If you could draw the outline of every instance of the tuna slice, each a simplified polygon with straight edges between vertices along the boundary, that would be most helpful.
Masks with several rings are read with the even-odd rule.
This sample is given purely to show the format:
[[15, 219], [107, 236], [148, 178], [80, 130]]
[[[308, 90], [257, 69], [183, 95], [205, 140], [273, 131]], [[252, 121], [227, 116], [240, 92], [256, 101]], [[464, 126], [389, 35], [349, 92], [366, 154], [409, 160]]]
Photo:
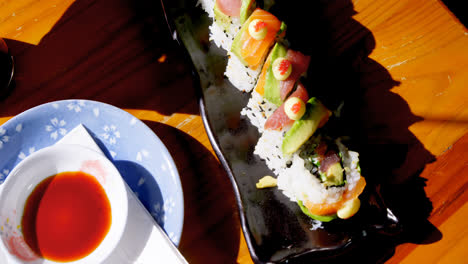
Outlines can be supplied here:
[[337, 153], [332, 150], [329, 150], [324, 156], [320, 157], [321, 159], [319, 170], [322, 172], [326, 172], [330, 167], [332, 165], [340, 162], [340, 159]]
[[216, 4], [219, 10], [223, 13], [228, 16], [238, 17], [240, 16], [240, 12], [242, 1], [240, 0], [216, 0]]
[[292, 67], [292, 71], [289, 77], [285, 80], [280, 82], [280, 95], [282, 100], [284, 101], [292, 90], [297, 80], [301, 75], [307, 71], [310, 61], [310, 56], [305, 55], [300, 52], [289, 49], [287, 52], [286, 57], [291, 63]]
[[[294, 120], [290, 119], [286, 114], [284, 110], [284, 103], [279, 107], [274, 111], [274, 112], [267, 120], [264, 127], [265, 129], [274, 130], [281, 130], [286, 127], [291, 126], [294, 122]], [[300, 98], [305, 104], [308, 101], [309, 97], [306, 89], [300, 82], [297, 86], [296, 90], [292, 93], [290, 97], [296, 97]]]

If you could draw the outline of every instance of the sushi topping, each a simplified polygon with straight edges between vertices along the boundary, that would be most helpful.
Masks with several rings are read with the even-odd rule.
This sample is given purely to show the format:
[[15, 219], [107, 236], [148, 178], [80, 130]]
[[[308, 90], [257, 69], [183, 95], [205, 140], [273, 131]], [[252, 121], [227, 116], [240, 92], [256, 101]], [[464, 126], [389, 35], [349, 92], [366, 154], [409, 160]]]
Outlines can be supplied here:
[[277, 58], [273, 63], [273, 74], [276, 79], [282, 81], [286, 80], [291, 74], [292, 70], [292, 66], [291, 61], [290, 61], [285, 58]]
[[291, 63], [292, 67], [292, 71], [288, 78], [280, 82], [280, 94], [281, 100], [285, 100], [290, 93], [293, 89], [296, 82], [301, 75], [305, 74], [308, 68], [310, 61], [310, 56], [305, 55], [300, 52], [289, 49], [287, 53], [285, 58]]
[[299, 102], [298, 102], [294, 104], [291, 108], [292, 113], [296, 114], [302, 109], [304, 108], [300, 106], [302, 106], [303, 105]]
[[254, 27], [256, 32], [257, 32], [262, 29], [266, 27], [266, 23], [264, 21], [260, 20], [254, 25]]
[[[287, 116], [285, 109], [285, 103], [284, 103], [275, 110], [273, 114], [269, 117], [265, 123], [264, 128], [270, 130], [282, 130], [283, 128], [290, 127], [295, 121]], [[306, 89], [300, 82], [295, 91], [291, 95], [292, 98], [296, 97], [297, 98], [304, 102], [308, 101], [309, 97]]]
[[271, 176], [267, 175], [260, 179], [256, 184], [257, 189], [259, 189], [275, 187], [277, 186], [277, 179]]
[[216, 7], [223, 13], [228, 16], [237, 17], [239, 17], [242, 3], [242, 0], [216, 0]]
[[[231, 45], [231, 52], [240, 60], [242, 64], [254, 70], [261, 67], [270, 48], [275, 42], [276, 33], [280, 30], [281, 22], [272, 14], [257, 7], [254, 11], [243, 25], [241, 29], [237, 34]], [[260, 20], [266, 23], [266, 26], [257, 32], [255, 30], [256, 20]], [[256, 40], [257, 34], [260, 40]], [[261, 35], [265, 33], [265, 37]]]
[[289, 69], [291, 65], [291, 62], [289, 60], [283, 59], [285, 60], [282, 60], [278, 68], [279, 72], [283, 75], [287, 74], [286, 73]]
[[345, 202], [340, 209], [337, 210], [337, 216], [342, 219], [347, 219], [349, 218], [358, 212], [361, 203], [360, 202], [359, 198], [356, 197], [355, 199], [352, 199]]
[[263, 40], [266, 36], [268, 31], [266, 22], [260, 19], [254, 19], [249, 25], [249, 33], [252, 37], [253, 38], [257, 40]]
[[288, 117], [292, 120], [298, 120], [304, 115], [306, 108], [306, 107], [304, 103], [300, 98], [296, 97], [290, 97], [286, 100], [285, 105], [285, 112]]

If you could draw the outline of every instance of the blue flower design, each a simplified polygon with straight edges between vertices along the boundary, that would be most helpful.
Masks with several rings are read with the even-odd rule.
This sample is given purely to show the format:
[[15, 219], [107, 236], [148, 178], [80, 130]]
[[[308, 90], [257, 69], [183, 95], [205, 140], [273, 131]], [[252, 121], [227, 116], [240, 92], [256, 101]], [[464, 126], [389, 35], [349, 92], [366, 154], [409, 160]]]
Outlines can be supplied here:
[[65, 128], [66, 122], [65, 120], [60, 120], [60, 121], [56, 118], [50, 119], [51, 125], [46, 125], [45, 129], [47, 132], [51, 132], [50, 137], [54, 139], [55, 140], [57, 140], [59, 134], [62, 136], [66, 135], [67, 131]]
[[8, 142], [9, 142], [9, 137], [10, 136], [6, 135], [6, 130], [4, 128], [0, 127], [0, 149], [2, 149], [4, 144]]

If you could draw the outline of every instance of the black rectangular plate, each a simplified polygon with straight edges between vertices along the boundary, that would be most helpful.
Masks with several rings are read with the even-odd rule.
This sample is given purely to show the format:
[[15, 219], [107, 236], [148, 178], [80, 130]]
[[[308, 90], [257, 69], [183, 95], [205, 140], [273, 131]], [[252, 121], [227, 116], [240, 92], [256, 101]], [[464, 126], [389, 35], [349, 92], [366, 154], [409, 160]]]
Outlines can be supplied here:
[[358, 214], [348, 220], [335, 220], [329, 223], [325, 223], [323, 228], [311, 231], [312, 221], [301, 212], [297, 204], [292, 202], [276, 188], [258, 190], [254, 184], [265, 175], [273, 175], [266, 165], [253, 151], [259, 137], [257, 129], [251, 125], [246, 117], [240, 115], [241, 109], [246, 106], [250, 95], [239, 91], [223, 76], [227, 61], [226, 51], [218, 48], [208, 39], [211, 20], [201, 8], [196, 6], [196, 1], [172, 0], [161, 0], [170, 29], [176, 39], [187, 51], [187, 62], [193, 65], [194, 85], [199, 86], [200, 96], [200, 109], [207, 133], [218, 157], [225, 169], [232, 183], [235, 192], [240, 214], [241, 225], [253, 260], [257, 263], [298, 263], [329, 260], [343, 254], [371, 234], [375, 234], [392, 237], [398, 234], [400, 230], [398, 220], [385, 205], [378, 192], [379, 186], [369, 184], [362, 196], [362, 206]]

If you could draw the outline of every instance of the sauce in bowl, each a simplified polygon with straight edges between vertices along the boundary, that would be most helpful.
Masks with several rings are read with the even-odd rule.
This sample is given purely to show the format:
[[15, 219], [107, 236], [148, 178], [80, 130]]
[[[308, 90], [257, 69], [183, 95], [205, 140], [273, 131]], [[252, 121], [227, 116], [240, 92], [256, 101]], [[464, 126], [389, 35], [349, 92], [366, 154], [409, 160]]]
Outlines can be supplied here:
[[80, 171], [60, 173], [45, 179], [36, 186], [26, 201], [21, 223], [22, 231], [26, 242], [37, 255], [50, 260], [60, 262], [66, 262], [75, 261], [87, 256], [97, 248], [109, 231], [112, 219], [110, 202], [103, 188], [93, 176]]

